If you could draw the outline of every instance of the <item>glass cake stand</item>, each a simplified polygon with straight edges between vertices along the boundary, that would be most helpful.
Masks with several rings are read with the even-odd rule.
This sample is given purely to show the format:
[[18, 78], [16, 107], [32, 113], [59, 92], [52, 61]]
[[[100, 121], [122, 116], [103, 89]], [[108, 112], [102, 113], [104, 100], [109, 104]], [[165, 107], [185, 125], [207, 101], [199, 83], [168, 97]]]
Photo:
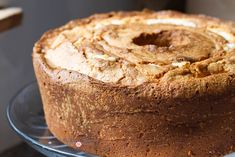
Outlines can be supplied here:
[[[13, 98], [9, 105], [8, 104], [7, 113], [8, 121], [15, 132], [25, 141], [36, 150], [49, 157], [98, 157], [98, 156], [90, 154], [80, 151], [73, 149], [62, 143], [51, 134], [46, 124], [44, 117], [40, 95], [37, 84], [36, 82], [32, 82], [19, 91]], [[235, 157], [235, 153], [224, 156], [227, 157]]]
[[80, 151], [73, 149], [62, 143], [52, 135], [47, 126], [44, 117], [40, 95], [37, 84], [38, 83], [34, 82], [29, 84], [19, 91], [9, 104], [7, 110], [7, 117], [10, 124], [14, 131], [26, 142], [35, 149], [45, 155], [49, 157], [99, 157], [94, 155], [93, 155]]

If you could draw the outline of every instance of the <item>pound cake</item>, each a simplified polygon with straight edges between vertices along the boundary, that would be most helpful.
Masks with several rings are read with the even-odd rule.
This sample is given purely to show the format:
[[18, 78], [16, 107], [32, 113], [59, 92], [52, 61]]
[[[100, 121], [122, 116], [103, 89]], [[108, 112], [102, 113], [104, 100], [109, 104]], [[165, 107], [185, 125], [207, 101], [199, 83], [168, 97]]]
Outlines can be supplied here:
[[43, 103], [46, 121], [51, 132], [62, 142], [74, 148], [104, 157], [193, 157], [220, 157], [235, 151], [235, 23], [201, 15], [189, 15], [173, 11], [163, 11], [157, 12], [146, 10], [130, 12], [115, 12], [94, 15], [87, 18], [75, 20], [59, 28], [46, 32], [39, 41], [35, 44], [33, 52], [33, 63]]

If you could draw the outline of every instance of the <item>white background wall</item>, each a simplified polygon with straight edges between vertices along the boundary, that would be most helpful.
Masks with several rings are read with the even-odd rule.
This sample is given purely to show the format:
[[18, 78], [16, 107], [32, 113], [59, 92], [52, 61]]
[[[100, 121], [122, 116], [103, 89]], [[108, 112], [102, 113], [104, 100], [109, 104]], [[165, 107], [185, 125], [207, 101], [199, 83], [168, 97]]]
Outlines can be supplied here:
[[[0, 34], [0, 152], [5, 149], [19, 142], [19, 140], [11, 130], [8, 125], [6, 118], [6, 106], [10, 99], [22, 86], [35, 79], [32, 66], [31, 55], [32, 49], [35, 42], [42, 34], [42, 33], [51, 28], [57, 27], [72, 19], [79, 17], [84, 17], [94, 13], [111, 11], [116, 10], [137, 10], [146, 7], [158, 9], [163, 8], [167, 1], [165, 0], [160, 1], [128, 0], [58, 0], [11, 0], [10, 5], [13, 6], [19, 6], [23, 8], [24, 14], [22, 25], [9, 31]], [[0, 0], [0, 4], [4, 1]]]

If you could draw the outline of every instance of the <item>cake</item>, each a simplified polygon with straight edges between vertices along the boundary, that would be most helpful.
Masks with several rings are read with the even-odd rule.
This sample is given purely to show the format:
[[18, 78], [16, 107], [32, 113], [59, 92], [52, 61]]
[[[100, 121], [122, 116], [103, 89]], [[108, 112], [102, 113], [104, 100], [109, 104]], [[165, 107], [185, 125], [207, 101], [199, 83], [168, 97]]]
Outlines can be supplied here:
[[35, 45], [33, 51], [33, 63], [42, 99], [46, 121], [51, 132], [62, 142], [76, 149], [104, 157], [185, 157], [189, 156], [200, 157], [220, 157], [235, 151], [235, 23], [201, 15], [190, 15], [172, 11], [163, 11], [157, 12], [145, 10], [129, 12], [114, 12], [102, 14], [97, 14], [87, 18], [75, 20], [59, 28], [47, 31]]

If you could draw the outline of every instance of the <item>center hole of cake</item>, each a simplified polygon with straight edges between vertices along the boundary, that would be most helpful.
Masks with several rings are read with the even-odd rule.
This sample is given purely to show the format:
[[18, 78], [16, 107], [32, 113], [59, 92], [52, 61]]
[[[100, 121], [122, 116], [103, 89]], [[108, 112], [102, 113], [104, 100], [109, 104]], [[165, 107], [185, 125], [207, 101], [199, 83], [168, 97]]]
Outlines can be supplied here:
[[171, 37], [170, 39], [171, 33], [170, 35], [169, 31], [162, 31], [158, 33], [142, 33], [138, 36], [134, 38], [133, 39], [133, 43], [140, 46], [151, 45], [155, 45], [159, 47], [169, 47], [171, 44]]
[[177, 46], [181, 46], [190, 44], [191, 40], [190, 41], [190, 36], [194, 36], [192, 33], [185, 30], [162, 30], [162, 31], [155, 33], [142, 33], [138, 36], [134, 38], [133, 39], [133, 43], [140, 46], [151, 45], [155, 45], [158, 47], [164, 47]]

